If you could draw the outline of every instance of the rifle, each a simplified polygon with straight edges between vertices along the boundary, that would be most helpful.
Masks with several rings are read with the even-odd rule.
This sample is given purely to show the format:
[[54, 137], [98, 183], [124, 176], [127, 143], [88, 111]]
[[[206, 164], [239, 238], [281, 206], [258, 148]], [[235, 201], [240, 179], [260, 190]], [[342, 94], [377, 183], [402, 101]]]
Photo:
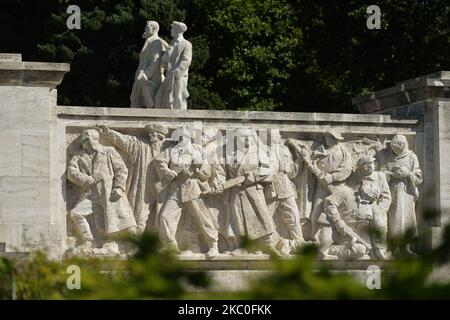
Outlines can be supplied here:
[[351, 237], [356, 239], [356, 240], [362, 244], [369, 250], [373, 249], [372, 248], [370, 243], [369, 243], [360, 236], [349, 226], [344, 222], [343, 223], [343, 230], [341, 230], [344, 234]]
[[300, 142], [289, 138], [286, 142], [287, 144], [293, 146], [298, 155], [303, 161], [310, 172], [319, 179], [323, 179], [324, 173], [300, 150], [306, 150], [306, 146], [300, 143]]
[[238, 177], [227, 180], [224, 184], [223, 189], [225, 190], [235, 186], [239, 185], [245, 181], [245, 177], [243, 176], [238, 176]]

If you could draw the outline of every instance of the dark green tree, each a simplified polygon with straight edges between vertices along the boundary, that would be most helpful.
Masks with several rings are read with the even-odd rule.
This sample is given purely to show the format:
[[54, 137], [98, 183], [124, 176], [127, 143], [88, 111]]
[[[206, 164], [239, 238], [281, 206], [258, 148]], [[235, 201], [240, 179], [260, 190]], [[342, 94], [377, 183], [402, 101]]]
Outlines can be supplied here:
[[66, 30], [66, 10], [71, 1], [59, 0], [40, 1], [22, 0], [5, 0], [0, 3], [0, 52], [22, 52], [24, 59], [71, 63], [71, 69], [59, 89], [60, 104], [116, 106], [128, 106], [133, 77], [142, 43], [141, 35], [147, 19], [158, 20], [161, 26], [160, 35], [170, 41], [169, 27], [172, 20], [184, 20], [189, 28], [185, 36], [193, 43], [194, 53], [188, 88], [191, 94], [189, 101], [190, 108], [334, 112], [357, 112], [350, 102], [352, 97], [390, 86], [399, 81], [436, 71], [450, 68], [450, 3], [444, 0], [382, 0], [377, 2], [382, 14], [381, 30], [369, 30], [366, 26], [367, 15], [366, 8], [373, 2], [361, 0], [342, 1], [338, 0], [222, 0], [213, 4], [208, 0], [161, 0], [117, 1], [81, 0], [76, 2], [82, 9], [82, 30]]
[[349, 112], [358, 112], [351, 104], [351, 98], [372, 91], [392, 86], [397, 82], [450, 67], [450, 5], [448, 1], [385, 0], [375, 3], [381, 8], [381, 30], [369, 30], [366, 26], [367, 17], [366, 8], [374, 2], [361, 0], [342, 1], [336, 0], [292, 0], [291, 2], [298, 17], [299, 41], [296, 69], [289, 83], [290, 87], [283, 101], [283, 110], [296, 111]]
[[298, 43], [295, 33], [295, 13], [287, 1], [273, 0], [257, 1], [223, 0], [211, 5], [210, 1], [204, 0], [191, 0], [186, 2], [191, 10], [187, 10], [187, 17], [194, 28], [205, 36], [213, 51], [204, 71], [204, 76], [212, 81], [212, 88], [221, 95], [230, 109], [255, 110], [274, 110], [281, 106], [281, 97], [286, 93], [285, 87], [290, 80], [290, 74], [296, 63], [295, 53]]

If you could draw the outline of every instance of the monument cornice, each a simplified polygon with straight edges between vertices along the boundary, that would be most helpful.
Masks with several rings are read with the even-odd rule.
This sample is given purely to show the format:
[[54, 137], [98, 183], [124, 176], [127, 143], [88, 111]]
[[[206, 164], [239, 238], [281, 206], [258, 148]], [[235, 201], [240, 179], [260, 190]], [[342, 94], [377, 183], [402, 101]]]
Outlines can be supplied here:
[[0, 85], [29, 86], [54, 88], [60, 84], [65, 74], [70, 71], [70, 64], [66, 63], [29, 62], [22, 62], [21, 55], [19, 54], [0, 54]]
[[365, 114], [370, 113], [381, 113], [390, 109], [412, 104], [416, 102], [432, 99], [443, 99], [450, 98], [450, 71], [439, 71], [427, 75], [400, 82], [394, 86], [389, 88], [373, 92], [371, 94], [357, 97], [352, 99], [352, 103], [357, 106], [360, 112]]
[[304, 123], [330, 124], [337, 123], [361, 123], [374, 125], [387, 124], [404, 125], [408, 126], [420, 124], [420, 119], [414, 117], [398, 119], [389, 115], [352, 114], [332, 113], [275, 112], [253, 111], [212, 110], [194, 110], [156, 109], [134, 108], [100, 107], [70, 106], [58, 106], [57, 111], [58, 117], [71, 119], [81, 117], [84, 119], [103, 117], [107, 117], [111, 119], [118, 118], [140, 118], [148, 120], [173, 119], [193, 121], [237, 120], [242, 123], [251, 122], [263, 122]]

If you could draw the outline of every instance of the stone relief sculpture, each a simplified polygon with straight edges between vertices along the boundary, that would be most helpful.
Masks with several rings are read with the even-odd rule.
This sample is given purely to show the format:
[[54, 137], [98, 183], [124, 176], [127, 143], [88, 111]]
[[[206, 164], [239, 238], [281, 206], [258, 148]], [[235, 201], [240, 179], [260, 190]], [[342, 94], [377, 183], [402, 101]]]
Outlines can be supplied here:
[[207, 258], [213, 257], [219, 254], [218, 249], [218, 227], [214, 222], [214, 218], [205, 203], [202, 197], [213, 192], [207, 183], [210, 178], [212, 173], [210, 164], [203, 161], [203, 155], [201, 146], [193, 144], [191, 140], [193, 136], [191, 130], [182, 127], [179, 143], [170, 151], [170, 157], [156, 159], [158, 174], [165, 180], [170, 181], [167, 186], [162, 192], [164, 201], [160, 213], [160, 226], [159, 233], [160, 239], [166, 248], [180, 252], [176, 236], [177, 229], [181, 216], [183, 210], [189, 213], [195, 221], [207, 245], [208, 249], [206, 253]]
[[[346, 141], [338, 130], [328, 130], [322, 134], [323, 142], [317, 138], [285, 139], [278, 129], [271, 130], [270, 144], [265, 142], [252, 128], [239, 128], [222, 132], [214, 127], [205, 127], [198, 138], [193, 129], [187, 126], [170, 127], [155, 123], [144, 126], [149, 138], [124, 134], [103, 125], [81, 132], [81, 149], [70, 158], [67, 169], [67, 178], [79, 189], [79, 197], [74, 207], [68, 210], [80, 240], [76, 249], [82, 254], [116, 254], [120, 251], [114, 236], [127, 233], [157, 232], [166, 250], [213, 259], [224, 254], [235, 256], [268, 252], [286, 256], [307, 243], [316, 244], [322, 259], [356, 260], [361, 259], [390, 259], [397, 253], [387, 246], [387, 238], [398, 236], [411, 227], [417, 233], [415, 206], [419, 194], [418, 187], [423, 181], [417, 156], [410, 150], [405, 135], [395, 135], [391, 141], [364, 137], [360, 139], [352, 136]], [[240, 247], [242, 238], [249, 238], [261, 243], [263, 248], [250, 253]], [[106, 143], [111, 143], [111, 147], [100, 143], [100, 138]]]
[[173, 38], [169, 48], [162, 57], [161, 62], [165, 70], [165, 78], [156, 95], [156, 108], [182, 109], [187, 110], [187, 98], [189, 97], [189, 93], [187, 89], [189, 68], [192, 60], [192, 44], [182, 36], [187, 29], [187, 25], [181, 22], [173, 21], [171, 28], [171, 35]]
[[[210, 170], [209, 178], [204, 183], [205, 190], [202, 197], [215, 226], [224, 241], [223, 247], [225, 251], [228, 247], [226, 227], [225, 204], [223, 200], [226, 196], [223, 189], [224, 184], [226, 180], [226, 174], [224, 168], [220, 163], [220, 159], [219, 155], [223, 155], [223, 146], [224, 142], [222, 136], [216, 128], [209, 127], [202, 130], [201, 137], [201, 141], [203, 161], [209, 165], [207, 170]], [[183, 231], [184, 241], [187, 242], [187, 249], [182, 253], [189, 254], [202, 252], [202, 236], [193, 216], [188, 214], [184, 222]], [[194, 138], [194, 143], [201, 143], [196, 141]]]
[[[241, 145], [245, 147], [240, 150], [235, 150], [236, 154], [236, 163], [226, 165], [229, 179], [225, 185], [230, 188], [230, 198], [229, 217], [230, 229], [237, 245], [240, 239], [244, 237], [254, 240], [258, 240], [265, 244], [272, 252], [278, 252], [274, 236], [275, 228], [264, 195], [264, 187], [272, 182], [273, 172], [265, 150], [261, 150], [261, 144], [255, 130], [249, 129], [237, 129], [235, 133], [237, 140], [237, 146]], [[241, 249], [236, 249], [235, 254], [241, 253]]]
[[[75, 226], [81, 239], [81, 243], [78, 249], [85, 254], [95, 253], [95, 248], [100, 245], [103, 238], [108, 244], [102, 248], [112, 253], [119, 253], [115, 242], [107, 241], [125, 231], [135, 232], [136, 224], [132, 210], [125, 194], [126, 190], [126, 183], [128, 171], [121, 157], [114, 148], [103, 146], [99, 143], [99, 132], [93, 129], [89, 129], [82, 132], [81, 137], [82, 150], [70, 159], [67, 170], [67, 178], [73, 183], [79, 187], [80, 192], [78, 200], [74, 208], [70, 211], [69, 215]], [[87, 217], [95, 214], [94, 225], [88, 222]], [[101, 230], [101, 236], [95, 238], [93, 228]]]
[[155, 96], [159, 87], [164, 79], [163, 70], [161, 64], [161, 58], [169, 46], [165, 41], [158, 36], [159, 24], [155, 21], [147, 21], [144, 33], [142, 37], [146, 39], [139, 55], [139, 65], [135, 74], [135, 78], [130, 98], [130, 107], [140, 107], [155, 108]]
[[281, 252], [288, 255], [292, 250], [301, 246], [304, 242], [304, 240], [300, 224], [300, 213], [296, 202], [297, 194], [295, 188], [291, 179], [295, 177], [297, 173], [297, 169], [293, 161], [291, 153], [288, 147], [284, 145], [285, 141], [282, 138], [278, 129], [274, 129], [271, 133], [271, 157], [270, 162], [273, 172], [273, 177], [272, 182], [266, 190], [266, 198], [271, 216], [275, 214], [280, 214], [289, 231], [289, 240], [286, 244], [280, 243], [279, 247]]
[[423, 181], [418, 159], [414, 152], [409, 150], [407, 140], [404, 135], [395, 135], [390, 142], [390, 146], [379, 153], [381, 169], [385, 174], [388, 180], [392, 196], [392, 204], [389, 210], [388, 217], [388, 233], [390, 237], [397, 237], [401, 236], [410, 228], [416, 236], [418, 235], [415, 205], [419, 195], [418, 187]]
[[[387, 225], [387, 211], [391, 202], [391, 195], [384, 173], [375, 170], [374, 158], [370, 156], [363, 156], [358, 160], [356, 171], [348, 180], [345, 185], [324, 199], [324, 212], [332, 227], [331, 232], [324, 234], [328, 239], [322, 238], [321, 248], [323, 257], [327, 258], [333, 255], [345, 259], [358, 259], [368, 255], [374, 259], [386, 259], [387, 251], [386, 245]], [[344, 244], [331, 245], [334, 243], [342, 243]]]
[[145, 126], [148, 132], [148, 142], [144, 142], [133, 136], [125, 135], [111, 129], [104, 125], [98, 125], [99, 132], [116, 147], [127, 155], [130, 160], [130, 165], [128, 177], [126, 184], [127, 196], [133, 210], [136, 221], [140, 231], [142, 232], [146, 229], [157, 230], [158, 218], [157, 214], [161, 203], [157, 200], [162, 187], [161, 182], [155, 168], [153, 160], [163, 152], [168, 149], [170, 142], [166, 137], [169, 132], [165, 126], [156, 123]]
[[[312, 194], [311, 201], [311, 212], [305, 214], [311, 224], [311, 228], [310, 232], [312, 239], [318, 243], [320, 247], [327, 243], [327, 239], [332, 227], [323, 212], [323, 200], [338, 189], [350, 175], [352, 171], [352, 162], [350, 153], [345, 146], [340, 143], [344, 139], [339, 131], [335, 130], [329, 130], [325, 132], [324, 143], [317, 146], [312, 152], [308, 152], [306, 147], [297, 141], [289, 140], [288, 143], [293, 146], [302, 162], [304, 167], [311, 173], [312, 179], [302, 180], [302, 185], [298, 188], [304, 192], [309, 192]], [[320, 248], [321, 253], [324, 248]], [[305, 172], [302, 174], [309, 174]]]

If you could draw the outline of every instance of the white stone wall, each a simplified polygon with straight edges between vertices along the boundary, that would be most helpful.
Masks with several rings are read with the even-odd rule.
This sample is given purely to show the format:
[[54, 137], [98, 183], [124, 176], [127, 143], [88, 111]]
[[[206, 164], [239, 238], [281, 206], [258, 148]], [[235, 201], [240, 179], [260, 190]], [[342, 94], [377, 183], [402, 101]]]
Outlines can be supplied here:
[[52, 155], [52, 146], [53, 128], [56, 123], [55, 111], [56, 107], [56, 90], [50, 93], [47, 87], [0, 86], [0, 242], [6, 243], [6, 251], [17, 251], [24, 252], [37, 249], [47, 249], [56, 254], [60, 253], [62, 237], [60, 219], [54, 219], [53, 213], [59, 214], [51, 207], [55, 195], [52, 191]]

